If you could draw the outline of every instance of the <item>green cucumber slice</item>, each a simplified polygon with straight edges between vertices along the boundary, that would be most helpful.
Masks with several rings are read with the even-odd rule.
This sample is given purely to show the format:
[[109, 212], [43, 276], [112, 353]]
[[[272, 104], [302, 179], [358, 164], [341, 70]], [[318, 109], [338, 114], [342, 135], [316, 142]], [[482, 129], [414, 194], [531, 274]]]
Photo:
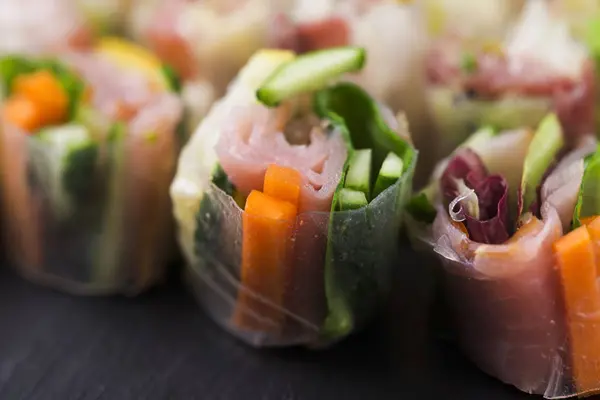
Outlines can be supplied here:
[[293, 60], [280, 66], [263, 84], [256, 92], [257, 99], [265, 105], [271, 107], [277, 106], [280, 102], [297, 94], [314, 91], [325, 87], [329, 81], [345, 73], [357, 71], [362, 69], [366, 60], [366, 52], [364, 48], [356, 47], [340, 47], [331, 49], [317, 51], [298, 56]]
[[367, 205], [368, 203], [367, 197], [366, 197], [364, 192], [346, 188], [344, 188], [339, 191], [339, 203], [341, 211], [348, 210], [353, 210], [361, 208]]
[[364, 193], [367, 200], [370, 198], [370, 183], [372, 159], [372, 149], [361, 149], [354, 152], [349, 163], [349, 166], [345, 181], [345, 188], [352, 189]]
[[57, 218], [62, 219], [70, 215], [73, 202], [82, 196], [88, 186], [96, 165], [98, 154], [98, 144], [94, 141], [86, 127], [76, 124], [63, 125], [65, 126], [48, 128], [41, 131], [35, 138], [42, 146], [46, 161], [45, 166], [45, 185], [52, 208]]
[[386, 189], [391, 186], [401, 177], [404, 170], [404, 162], [399, 156], [392, 152], [390, 152], [384, 160], [378, 176], [374, 185], [373, 198], [375, 198]]
[[556, 115], [551, 113], [544, 118], [539, 125], [530, 144], [524, 163], [523, 174], [521, 184], [521, 197], [519, 205], [519, 215], [523, 214], [523, 210], [528, 210], [537, 197], [537, 187], [540, 185], [545, 173], [555, 159], [557, 154], [564, 145], [563, 134], [560, 123]]

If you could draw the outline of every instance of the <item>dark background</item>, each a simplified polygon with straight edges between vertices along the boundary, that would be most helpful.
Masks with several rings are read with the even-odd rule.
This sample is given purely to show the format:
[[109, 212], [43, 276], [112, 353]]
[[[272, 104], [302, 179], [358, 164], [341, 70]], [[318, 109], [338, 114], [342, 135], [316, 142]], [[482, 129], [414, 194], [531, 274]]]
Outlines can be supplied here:
[[[251, 400], [388, 399], [478, 399], [495, 400], [537, 398], [521, 394], [483, 374], [465, 360], [451, 344], [437, 339], [427, 312], [430, 289], [427, 278], [418, 275], [398, 277], [394, 296], [382, 314], [369, 329], [328, 350], [312, 351], [300, 349], [270, 350], [252, 349], [223, 332], [206, 317], [180, 282], [180, 272], [173, 272], [166, 285], [134, 299], [121, 297], [101, 298], [78, 298], [35, 286], [22, 280], [9, 268], [1, 268], [0, 273], [0, 400], [41, 399], [77, 400], [100, 399], [247, 399]], [[420, 271], [419, 265], [412, 265], [411, 271]]]

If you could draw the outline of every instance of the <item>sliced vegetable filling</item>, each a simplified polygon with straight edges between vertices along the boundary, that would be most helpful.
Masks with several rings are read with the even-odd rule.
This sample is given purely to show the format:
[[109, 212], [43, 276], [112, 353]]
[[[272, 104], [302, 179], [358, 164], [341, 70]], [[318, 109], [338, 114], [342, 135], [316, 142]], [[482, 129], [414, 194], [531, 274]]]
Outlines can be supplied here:
[[282, 311], [284, 304], [285, 279], [293, 254], [293, 232], [298, 208], [301, 178], [296, 170], [272, 165], [266, 172], [263, 192], [252, 191], [246, 201], [243, 216], [243, 233], [241, 279], [242, 286], [239, 292], [234, 317], [234, 324], [242, 329], [275, 332], [282, 330], [285, 315]]

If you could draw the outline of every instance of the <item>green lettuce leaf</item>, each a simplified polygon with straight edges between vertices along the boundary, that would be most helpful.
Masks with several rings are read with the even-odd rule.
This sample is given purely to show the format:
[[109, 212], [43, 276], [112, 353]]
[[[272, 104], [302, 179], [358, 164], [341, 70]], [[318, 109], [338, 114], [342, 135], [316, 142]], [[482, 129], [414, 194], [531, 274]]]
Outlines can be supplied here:
[[[347, 145], [348, 157], [332, 202], [325, 269], [325, 289], [328, 306], [328, 315], [321, 333], [325, 340], [333, 340], [347, 335], [360, 325], [373, 311], [377, 301], [386, 290], [387, 278], [385, 264], [391, 262], [387, 248], [396, 249], [400, 227], [402, 211], [410, 193], [417, 151], [385, 123], [378, 104], [362, 89], [351, 83], [341, 83], [314, 93], [314, 105], [315, 113], [339, 130]], [[372, 149], [371, 185], [373, 184], [387, 154], [392, 152], [403, 160], [403, 172], [397, 183], [371, 201], [369, 205], [356, 210], [341, 212], [340, 192], [343, 188], [350, 161], [356, 149]], [[380, 238], [377, 230], [385, 232], [386, 238]], [[385, 228], [380, 224], [383, 219], [387, 219]], [[377, 238], [378, 243], [370, 241], [369, 237]]]
[[585, 159], [585, 169], [578, 195], [578, 199], [574, 211], [572, 223], [572, 228], [575, 229], [582, 225], [581, 218], [596, 216], [600, 215], [600, 145], [595, 153], [588, 155]]

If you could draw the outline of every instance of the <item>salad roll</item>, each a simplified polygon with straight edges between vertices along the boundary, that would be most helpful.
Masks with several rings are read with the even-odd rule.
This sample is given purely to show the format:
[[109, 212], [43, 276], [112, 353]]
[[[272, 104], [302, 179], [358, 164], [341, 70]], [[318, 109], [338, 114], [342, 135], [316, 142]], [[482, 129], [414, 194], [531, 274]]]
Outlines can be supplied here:
[[131, 37], [148, 47], [166, 63], [171, 66], [184, 81], [182, 97], [186, 100], [189, 127], [193, 130], [208, 111], [213, 101], [222, 96], [230, 82], [253, 53], [268, 44], [270, 22], [274, 14], [288, 4], [288, 0], [132, 0], [133, 4], [127, 25], [128, 32]]
[[516, 126], [535, 126], [547, 112], [552, 111], [556, 113], [568, 138], [576, 138], [582, 135], [592, 133], [594, 128], [594, 93], [595, 89], [594, 66], [584, 46], [572, 38], [565, 22], [552, 16], [545, 2], [541, 0], [530, 0], [515, 25], [503, 42], [467, 43], [458, 36], [449, 35], [439, 39], [433, 46], [427, 60], [428, 98], [440, 141], [436, 144], [438, 160], [446, 156], [472, 132], [479, 126], [490, 125], [497, 129], [509, 129]]
[[446, 297], [459, 343], [465, 352], [483, 371], [525, 392], [556, 398], [576, 394], [573, 384], [571, 352], [564, 305], [555, 247], [574, 226], [572, 217], [579, 215], [580, 189], [586, 168], [585, 157], [595, 151], [596, 143], [592, 135], [583, 136], [569, 144], [556, 114], [547, 114], [534, 132], [526, 128], [498, 132], [486, 126], [439, 164], [430, 186], [414, 196], [408, 208], [415, 224], [420, 225], [419, 236], [423, 242], [429, 243], [442, 261], [441, 274]]
[[398, 118], [353, 82], [332, 83], [344, 74], [360, 70], [365, 62], [365, 49], [356, 47], [338, 47], [299, 55], [285, 50], [262, 50], [256, 53], [242, 70], [224, 97], [216, 103], [183, 150], [171, 191], [181, 244], [189, 264], [188, 276], [202, 305], [216, 321], [235, 336], [254, 346], [323, 346], [339, 340], [360, 328], [376, 313], [379, 304], [389, 290], [391, 268], [396, 259], [403, 206], [409, 197], [417, 154], [410, 141], [406, 119]]
[[69, 49], [76, 49], [89, 48], [100, 35], [117, 33], [128, 8], [129, 0], [2, 0], [2, 11], [0, 15], [0, 54], [54, 52]]
[[0, 121], [0, 176], [3, 230], [11, 263], [24, 275], [38, 282], [76, 294], [136, 293], [152, 285], [161, 277], [169, 252], [174, 225], [170, 213], [169, 185], [174, 175], [179, 144], [176, 129], [182, 114], [181, 101], [171, 90], [171, 84], [158, 64], [154, 70], [136, 69], [109, 52], [100, 48], [92, 52], [69, 53], [57, 58], [10, 56], [0, 58], [0, 78], [3, 88]]
[[[574, 36], [586, 45], [594, 62], [595, 70], [597, 80], [600, 73], [600, 2], [593, 0], [551, 0], [550, 3], [552, 10], [558, 16], [567, 20]], [[600, 89], [597, 84], [596, 89], [596, 102], [595, 125], [596, 130], [600, 129]]]
[[424, 0], [428, 28], [429, 34], [435, 37], [451, 32], [467, 38], [501, 38], [523, 7], [525, 0], [490, 0], [474, 2], [470, 0]]

